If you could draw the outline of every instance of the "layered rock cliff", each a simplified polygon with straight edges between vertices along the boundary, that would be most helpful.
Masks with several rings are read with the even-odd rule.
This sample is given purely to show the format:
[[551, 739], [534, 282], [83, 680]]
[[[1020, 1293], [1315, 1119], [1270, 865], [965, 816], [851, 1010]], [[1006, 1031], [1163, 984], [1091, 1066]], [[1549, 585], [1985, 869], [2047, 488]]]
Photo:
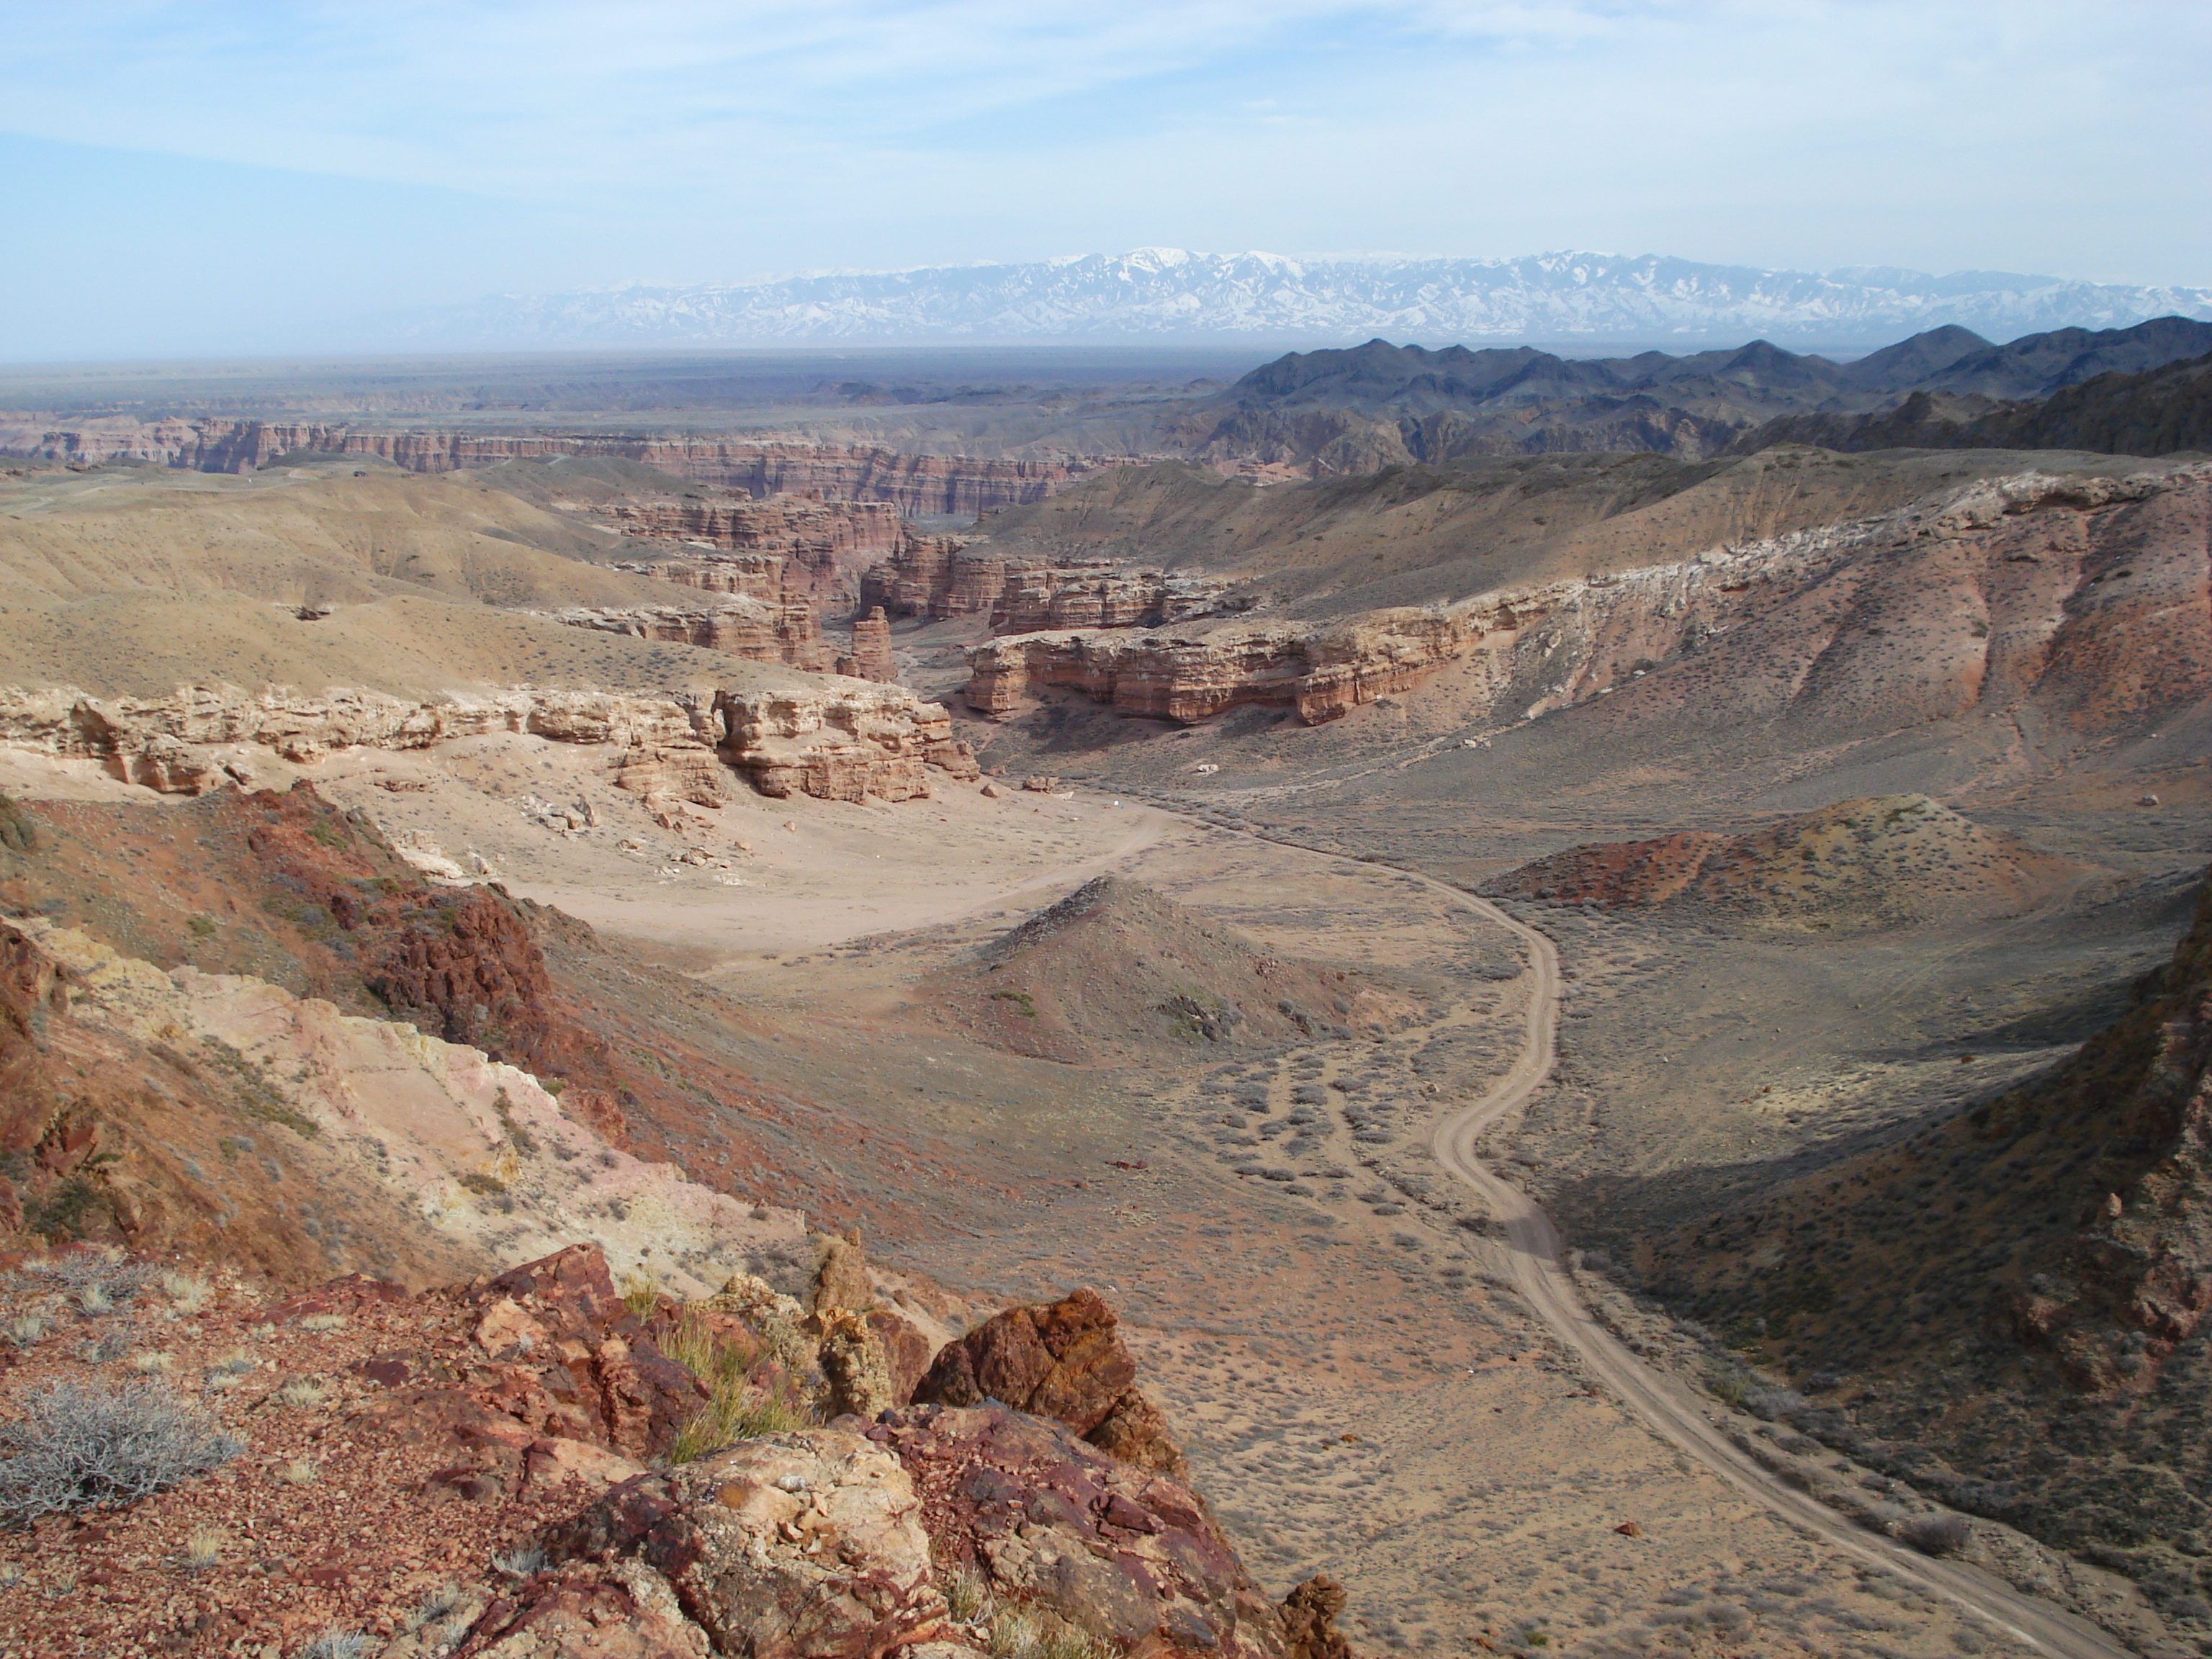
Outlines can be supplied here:
[[705, 688], [652, 696], [518, 689], [495, 695], [418, 702], [342, 687], [312, 698], [277, 687], [254, 695], [232, 686], [185, 686], [168, 698], [100, 700], [70, 688], [31, 691], [0, 687], [0, 744], [64, 758], [93, 759], [115, 777], [167, 793], [197, 794], [251, 778], [257, 748], [305, 765], [344, 748], [424, 749], [449, 739], [506, 731], [608, 747], [617, 786], [647, 797], [719, 802], [732, 768], [765, 794], [856, 800], [865, 793], [896, 801], [929, 795], [928, 767], [964, 780], [978, 775], [972, 751], [951, 738], [947, 711], [899, 688], [824, 677], [799, 689]]
[[771, 601], [744, 596], [732, 596], [708, 603], [617, 608], [573, 607], [550, 614], [565, 625], [711, 649], [749, 660], [784, 665], [810, 672], [827, 672], [831, 656], [821, 636], [819, 620], [812, 606], [802, 601]]
[[853, 624], [850, 652], [837, 660], [836, 672], [845, 676], [880, 683], [891, 683], [897, 678], [896, 663], [890, 643], [890, 624], [880, 605]]
[[1468, 722], [1510, 722], [1605, 698], [1589, 715], [1594, 737], [1668, 732], [1685, 743], [1748, 721], [1825, 743], [2033, 702], [2046, 741], [2083, 741], [2212, 690], [2212, 611], [2206, 607], [2205, 526], [2212, 523], [2212, 465], [2200, 464], [2124, 477], [2062, 477], [2031, 472], [1984, 480], [1892, 513], [1708, 552], [1687, 560], [1491, 593], [1450, 606], [1370, 612], [1342, 622], [1213, 623], [1162, 632], [1050, 632], [994, 640], [972, 650], [966, 702], [994, 720], [1009, 717], [1029, 696], [1057, 687], [1079, 691], [1128, 713], [1191, 722], [1246, 703], [1291, 706], [1310, 723], [1413, 685], [1443, 664], [1460, 659], [1474, 672], [1455, 692]]
[[[756, 596], [802, 598], [819, 606], [849, 605], [857, 596], [859, 572], [898, 547], [902, 526], [898, 507], [885, 501], [818, 499], [784, 494], [758, 501], [744, 496], [717, 501], [670, 497], [615, 501], [602, 510], [607, 518], [630, 535], [647, 539], [708, 545], [730, 555], [775, 557], [783, 562], [775, 586]], [[649, 573], [685, 581], [672, 565], [688, 570], [711, 569], [719, 561], [670, 561], [666, 565], [641, 567]]]
[[1334, 720], [1354, 707], [1413, 686], [1431, 672], [1464, 654], [1505, 621], [1497, 607], [1374, 613], [1355, 624], [1322, 628], [1291, 623], [1232, 625], [1202, 635], [1040, 633], [989, 641], [969, 652], [971, 678], [963, 695], [971, 708], [996, 720], [1008, 718], [1036, 693], [1048, 688], [1074, 690], [1127, 714], [1193, 724], [1245, 705], [1290, 706], [1307, 725]]
[[968, 615], [986, 615], [995, 630], [1022, 633], [1084, 627], [1156, 627], [1212, 613], [1223, 607], [1225, 583], [1201, 576], [1171, 576], [1156, 569], [1134, 568], [1117, 562], [1007, 555], [962, 537], [907, 537], [890, 558], [870, 568], [861, 579], [861, 605], [883, 607], [888, 615], [917, 617], [933, 621]]
[[738, 489], [763, 499], [790, 494], [830, 501], [889, 503], [908, 514], [972, 516], [996, 507], [1033, 502], [1121, 461], [1119, 458], [1072, 457], [1060, 460], [986, 459], [908, 454], [877, 448], [693, 434], [498, 434], [428, 428], [411, 431], [367, 429], [351, 424], [208, 417], [143, 422], [101, 420], [71, 425], [19, 415], [0, 424], [0, 453], [76, 464], [137, 461], [192, 471], [234, 472], [258, 468], [283, 455], [305, 452], [374, 456], [414, 472], [443, 472], [515, 459], [600, 455], [637, 461], [686, 479]]

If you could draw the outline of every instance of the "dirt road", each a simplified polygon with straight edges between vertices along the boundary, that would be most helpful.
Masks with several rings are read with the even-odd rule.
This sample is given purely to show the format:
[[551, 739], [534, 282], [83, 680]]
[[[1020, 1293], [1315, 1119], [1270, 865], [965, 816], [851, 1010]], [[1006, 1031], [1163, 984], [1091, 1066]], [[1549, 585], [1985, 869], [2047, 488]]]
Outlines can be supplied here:
[[1546, 936], [1491, 904], [1425, 876], [1424, 882], [1459, 905], [1510, 931], [1529, 951], [1532, 978], [1524, 1045], [1510, 1070], [1490, 1091], [1443, 1118], [1431, 1141], [1437, 1158], [1449, 1172], [1478, 1192], [1504, 1227], [1513, 1283], [1544, 1323], [1581, 1356], [1595, 1376], [1654, 1430], [1733, 1485], [1835, 1547], [1890, 1571], [1999, 1626], [2027, 1650], [2071, 1659], [2113, 1659], [2131, 1650], [2093, 1626], [1972, 1567], [1930, 1559], [1853, 1525], [1810, 1497], [1787, 1486], [1731, 1443], [1692, 1399], [1643, 1363], [1587, 1312], [1562, 1259], [1561, 1242], [1544, 1212], [1528, 1195], [1500, 1177], [1474, 1155], [1485, 1133], [1525, 1103], [1544, 1083], [1553, 1068], [1561, 993], [1557, 951]]

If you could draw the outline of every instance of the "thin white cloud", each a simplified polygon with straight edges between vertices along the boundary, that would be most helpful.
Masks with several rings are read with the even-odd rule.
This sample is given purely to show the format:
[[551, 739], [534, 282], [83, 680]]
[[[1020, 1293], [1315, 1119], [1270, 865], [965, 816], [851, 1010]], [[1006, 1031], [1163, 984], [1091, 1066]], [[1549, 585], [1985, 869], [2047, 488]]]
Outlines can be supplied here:
[[[1200, 0], [761, 3], [428, 0], [241, 9], [129, 0], [100, 7], [42, 8], [0, 42], [0, 128], [27, 135], [552, 204], [642, 264], [693, 279], [834, 264], [881, 266], [1173, 241], [1224, 248], [1400, 245], [1489, 254], [1591, 244], [1778, 264], [2013, 264], [2116, 278], [2192, 282], [2212, 273], [2212, 204], [2197, 159], [2212, 139], [2212, 9], [2161, 0]], [[549, 248], [515, 285], [570, 287], [612, 274], [573, 247]]]

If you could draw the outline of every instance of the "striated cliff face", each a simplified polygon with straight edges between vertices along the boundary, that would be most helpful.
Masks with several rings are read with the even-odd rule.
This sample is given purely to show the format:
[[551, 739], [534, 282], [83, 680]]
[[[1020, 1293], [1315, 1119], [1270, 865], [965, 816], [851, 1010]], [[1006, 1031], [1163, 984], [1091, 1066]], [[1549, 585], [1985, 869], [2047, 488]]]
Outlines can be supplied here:
[[439, 430], [370, 430], [346, 423], [283, 422], [230, 418], [176, 419], [149, 422], [100, 420], [67, 427], [21, 415], [0, 419], [0, 453], [85, 465], [130, 459], [191, 471], [234, 472], [257, 468], [280, 456], [302, 451], [374, 456], [411, 471], [441, 472], [512, 460], [567, 455], [610, 457], [637, 461], [696, 482], [740, 489], [762, 499], [788, 494], [830, 501], [890, 503], [905, 514], [972, 516], [997, 507], [1030, 503], [1123, 460], [1118, 458], [1071, 458], [1062, 460], [984, 459], [905, 454], [877, 448], [699, 435], [623, 434], [496, 434]]
[[752, 661], [782, 664], [809, 672], [826, 672], [831, 657], [821, 637], [819, 621], [813, 608], [804, 602], [736, 596], [707, 603], [620, 608], [575, 607], [552, 613], [553, 618], [567, 625], [715, 650]]
[[904, 688], [848, 682], [835, 690], [823, 690], [751, 692], [725, 690], [715, 699], [714, 710], [726, 726], [726, 753], [761, 793], [775, 798], [801, 793], [821, 799], [858, 802], [864, 794], [893, 801], [927, 797], [932, 790], [924, 768], [935, 765], [958, 779], [971, 780], [981, 774], [969, 745], [951, 739], [949, 714], [941, 705], [921, 703]]
[[1204, 577], [1170, 576], [1156, 569], [1136, 569], [1114, 561], [1006, 556], [959, 537], [909, 538], [902, 540], [890, 559], [871, 568], [862, 578], [861, 604], [883, 607], [889, 615], [920, 617], [933, 621], [966, 615], [987, 615], [996, 631], [1024, 633], [1054, 629], [1158, 626], [1212, 613], [1223, 607], [1225, 583]]
[[854, 623], [850, 654], [839, 659], [836, 672], [848, 677], [888, 684], [896, 679], [896, 664], [890, 643], [889, 623], [881, 606], [876, 606], [866, 617]]
[[991, 641], [970, 651], [971, 678], [963, 695], [972, 708], [994, 719], [1006, 719], [1038, 691], [1049, 688], [1075, 690], [1128, 714], [1194, 723], [1246, 705], [1290, 706], [1307, 725], [1322, 723], [1377, 697], [1403, 691], [1518, 617], [1496, 606], [1374, 613], [1356, 624], [1325, 627], [1307, 624], [1233, 625], [1201, 635], [1042, 633]]
[[824, 677], [798, 690], [697, 689], [650, 696], [518, 689], [493, 696], [416, 702], [343, 687], [311, 698], [276, 687], [253, 695], [231, 686], [183, 686], [169, 698], [101, 701], [70, 688], [31, 691], [0, 687], [0, 744], [59, 757], [94, 760], [115, 777], [169, 793], [198, 794], [253, 778], [252, 751], [263, 748], [302, 765], [346, 748], [423, 749], [448, 739], [507, 731], [609, 748], [617, 787], [656, 799], [720, 803], [732, 768], [766, 794], [856, 800], [865, 793], [895, 801], [928, 796], [927, 767], [967, 780], [980, 775], [969, 746], [951, 739], [947, 711], [902, 688]]
[[[898, 546], [902, 531], [899, 507], [885, 501], [828, 501], [785, 495], [759, 501], [742, 497], [721, 501], [664, 498], [617, 501], [603, 509], [607, 517], [634, 537], [711, 545], [715, 550], [754, 559], [773, 556], [781, 562], [776, 584], [756, 596], [770, 599], [781, 593], [823, 605], [851, 604], [858, 593], [859, 572]], [[671, 562], [641, 568], [647, 573], [685, 581]], [[683, 561], [682, 568], [694, 571], [724, 561]]]
[[1810, 530], [1617, 574], [1557, 581], [1419, 611], [1372, 611], [1347, 623], [1224, 623], [1139, 635], [1044, 633], [994, 641], [970, 651], [969, 705], [999, 720], [1046, 689], [1075, 689], [1131, 714], [1195, 721], [1247, 702], [1294, 707], [1309, 723], [1410, 686], [1455, 659], [1478, 672], [1464, 690], [1468, 720], [1509, 722], [1604, 698], [1583, 714], [1594, 739], [1666, 732], [1685, 742], [1749, 721], [1803, 741], [1842, 741], [1941, 720], [2034, 706], [2037, 728], [2052, 743], [2086, 740], [2212, 690], [2212, 623], [2204, 540], [2212, 519], [2212, 465], [2115, 478], [2021, 474], [1983, 481], [1882, 516]]

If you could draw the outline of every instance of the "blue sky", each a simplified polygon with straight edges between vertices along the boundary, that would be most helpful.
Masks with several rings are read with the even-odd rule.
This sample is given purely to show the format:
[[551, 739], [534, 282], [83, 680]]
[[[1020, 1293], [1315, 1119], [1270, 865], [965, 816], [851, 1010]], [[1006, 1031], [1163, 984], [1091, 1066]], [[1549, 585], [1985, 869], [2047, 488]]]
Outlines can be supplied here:
[[0, 1], [0, 357], [11, 360], [312, 344], [333, 319], [500, 291], [558, 291], [632, 280], [739, 281], [817, 269], [1015, 259], [1159, 245], [1206, 249], [1507, 255], [1575, 246], [1814, 270], [1855, 264], [2027, 270], [2118, 282], [2212, 283], [2212, 9], [2197, 0], [1437, 0], [1432, 3], [939, 0], [908, 4], [446, 0], [221, 8], [139, 0], [69, 8]]

